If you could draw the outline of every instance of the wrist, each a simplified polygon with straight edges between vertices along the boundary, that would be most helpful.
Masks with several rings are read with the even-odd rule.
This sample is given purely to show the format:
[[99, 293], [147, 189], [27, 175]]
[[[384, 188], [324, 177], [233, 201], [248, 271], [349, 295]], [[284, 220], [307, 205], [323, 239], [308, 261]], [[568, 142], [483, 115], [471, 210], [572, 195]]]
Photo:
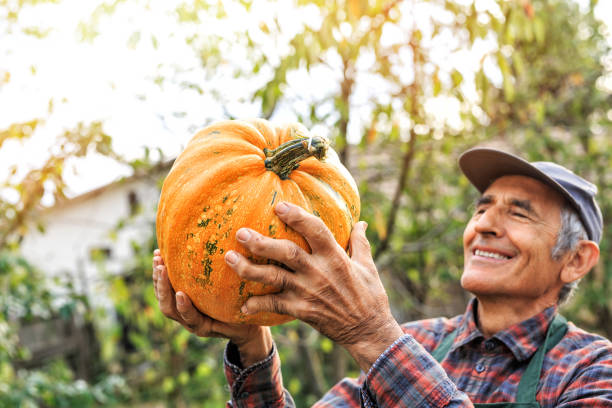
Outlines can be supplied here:
[[393, 320], [382, 326], [374, 333], [370, 336], [365, 337], [360, 341], [350, 345], [344, 346], [358, 364], [365, 374], [367, 373], [379, 356], [404, 334], [399, 324]]
[[271, 351], [273, 346], [273, 339], [269, 328], [260, 326], [246, 338], [240, 339], [232, 339], [238, 350], [243, 369], [267, 358]]

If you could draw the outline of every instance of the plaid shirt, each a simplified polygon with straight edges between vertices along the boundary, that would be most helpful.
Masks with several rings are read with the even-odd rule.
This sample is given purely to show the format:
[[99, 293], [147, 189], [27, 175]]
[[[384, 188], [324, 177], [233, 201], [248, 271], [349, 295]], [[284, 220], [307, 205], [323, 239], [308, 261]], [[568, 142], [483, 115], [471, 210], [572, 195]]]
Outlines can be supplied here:
[[[451, 319], [437, 318], [405, 324], [403, 328], [405, 333], [380, 356], [368, 372], [357, 379], [344, 379], [333, 387], [315, 406], [319, 408], [330, 407], [470, 407], [474, 403], [514, 402], [518, 384], [530, 358], [544, 341], [546, 331], [556, 312], [556, 308], [552, 307], [487, 339], [481, 333], [474, 318], [476, 299], [469, 304], [465, 314]], [[612, 407], [612, 343], [603, 337], [588, 333], [569, 323], [568, 331], [561, 341], [546, 354], [536, 398], [542, 407]], [[268, 358], [246, 369], [240, 369], [237, 349], [230, 343], [226, 349], [225, 370], [233, 398], [226, 407], [295, 407], [292, 398], [283, 388], [278, 354], [273, 350]], [[458, 333], [449, 352], [440, 365], [430, 355], [443, 338], [457, 328]]]

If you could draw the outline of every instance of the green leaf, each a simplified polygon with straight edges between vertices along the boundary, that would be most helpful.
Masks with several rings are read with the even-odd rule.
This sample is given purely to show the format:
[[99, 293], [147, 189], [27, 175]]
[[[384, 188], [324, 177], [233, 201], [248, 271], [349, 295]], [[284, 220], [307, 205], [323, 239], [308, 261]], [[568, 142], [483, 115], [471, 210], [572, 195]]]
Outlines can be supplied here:
[[438, 75], [438, 71], [436, 71], [432, 77], [433, 87], [433, 94], [434, 96], [438, 96], [441, 91], [442, 87], [442, 85]]
[[456, 87], [457, 87], [461, 84], [463, 80], [463, 76], [462, 75], [459, 71], [455, 70], [454, 69], [451, 73], [451, 77], [453, 82], [453, 86]]
[[533, 22], [533, 30], [535, 39], [538, 45], [540, 46], [544, 45], [544, 44], [546, 40], [546, 28], [545, 24], [541, 18], [537, 16], [535, 16]]
[[525, 66], [523, 57], [521, 52], [517, 50], [517, 51], [513, 52], [512, 55], [512, 60], [514, 69], [517, 75], [518, 76], [522, 76], [525, 72]]

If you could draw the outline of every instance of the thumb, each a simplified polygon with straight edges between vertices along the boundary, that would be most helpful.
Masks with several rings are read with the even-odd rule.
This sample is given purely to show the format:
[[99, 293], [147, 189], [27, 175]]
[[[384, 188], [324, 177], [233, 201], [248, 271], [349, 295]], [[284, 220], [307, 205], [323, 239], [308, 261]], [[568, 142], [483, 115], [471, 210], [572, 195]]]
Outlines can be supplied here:
[[181, 291], [176, 294], [176, 307], [183, 322], [182, 323], [189, 331], [200, 336], [205, 335], [204, 333], [210, 330], [211, 321], [203, 315], [195, 308], [187, 295]]
[[366, 231], [368, 224], [364, 221], [359, 221], [353, 228], [350, 238], [349, 244], [351, 256], [352, 259], [360, 263], [372, 263], [371, 247], [366, 235]]

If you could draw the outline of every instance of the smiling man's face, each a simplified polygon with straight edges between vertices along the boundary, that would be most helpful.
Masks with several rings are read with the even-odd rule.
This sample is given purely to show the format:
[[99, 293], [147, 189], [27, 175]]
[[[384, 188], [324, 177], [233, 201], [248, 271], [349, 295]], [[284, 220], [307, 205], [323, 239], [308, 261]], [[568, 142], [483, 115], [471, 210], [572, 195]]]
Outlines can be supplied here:
[[562, 197], [548, 186], [534, 179], [522, 176], [505, 176], [496, 180], [483, 194], [476, 206], [473, 216], [466, 227], [463, 235], [464, 255], [464, 270], [461, 281], [462, 287], [479, 297], [493, 300], [500, 299], [512, 299], [518, 302], [535, 301], [545, 296], [553, 298], [563, 284], [558, 277], [563, 262], [553, 260], [551, 255], [561, 224]]

